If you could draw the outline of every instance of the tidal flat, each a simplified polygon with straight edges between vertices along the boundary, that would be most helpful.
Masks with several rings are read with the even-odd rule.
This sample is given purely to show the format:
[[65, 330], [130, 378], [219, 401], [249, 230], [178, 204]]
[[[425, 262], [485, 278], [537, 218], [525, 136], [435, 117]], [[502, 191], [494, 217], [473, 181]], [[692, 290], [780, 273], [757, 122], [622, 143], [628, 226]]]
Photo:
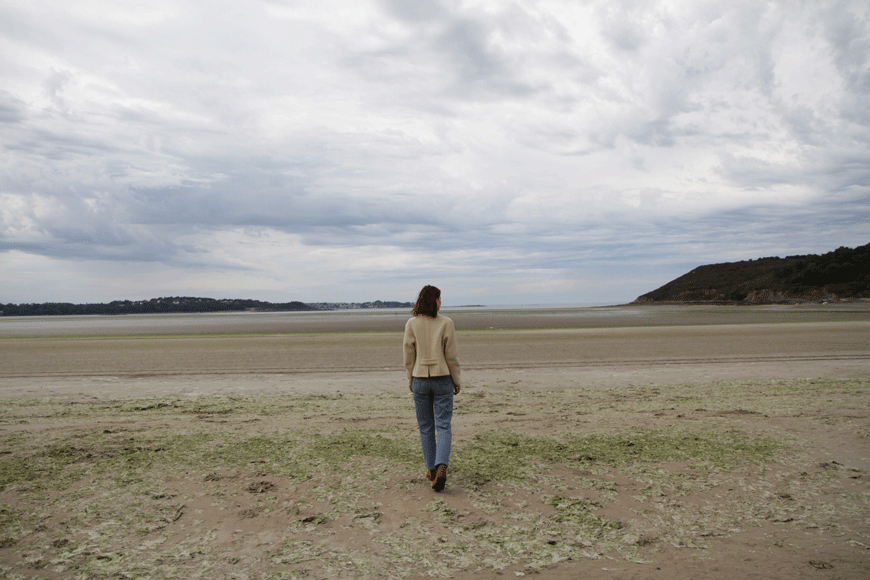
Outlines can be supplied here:
[[456, 313], [464, 387], [456, 401], [451, 462], [445, 492], [435, 494], [426, 481], [413, 409], [401, 363], [401, 329], [408, 314], [392, 312], [249, 316], [0, 320], [0, 576], [16, 579], [221, 578], [234, 579], [447, 577], [474, 580], [510, 577], [682, 580], [785, 577], [839, 580], [870, 577], [870, 304], [758, 307], [628, 307]]

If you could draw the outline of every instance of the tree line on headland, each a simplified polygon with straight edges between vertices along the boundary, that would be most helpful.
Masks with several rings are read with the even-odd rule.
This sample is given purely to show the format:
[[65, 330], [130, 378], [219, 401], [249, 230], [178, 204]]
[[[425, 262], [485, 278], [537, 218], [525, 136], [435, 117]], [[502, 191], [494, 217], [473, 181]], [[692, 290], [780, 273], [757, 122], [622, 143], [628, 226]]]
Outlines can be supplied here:
[[0, 316], [88, 315], [113, 315], [136, 314], [232, 312], [246, 311], [273, 312], [331, 310], [349, 308], [394, 308], [411, 307], [412, 303], [404, 302], [377, 301], [362, 303], [350, 303], [338, 305], [324, 303], [308, 304], [297, 301], [282, 303], [274, 303], [244, 299], [220, 299], [189, 297], [164, 297], [138, 301], [120, 300], [107, 303], [82, 304], [60, 303], [25, 304], [0, 304]]
[[826, 254], [760, 258], [755, 260], [701, 266], [653, 291], [638, 297], [634, 303], [689, 302], [718, 303], [739, 303], [743, 304], [854, 299], [870, 298], [870, 243], [853, 249], [842, 247]]

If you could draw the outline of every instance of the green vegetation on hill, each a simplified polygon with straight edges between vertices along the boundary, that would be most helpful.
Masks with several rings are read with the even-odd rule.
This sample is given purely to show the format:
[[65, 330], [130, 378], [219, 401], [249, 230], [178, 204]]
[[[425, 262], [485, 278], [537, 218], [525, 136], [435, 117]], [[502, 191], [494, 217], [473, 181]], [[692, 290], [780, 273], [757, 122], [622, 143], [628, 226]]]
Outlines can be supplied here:
[[725, 302], [764, 303], [803, 300], [821, 300], [870, 298], [870, 244], [851, 249], [843, 247], [822, 255], [789, 256], [785, 258], [769, 257], [745, 261], [701, 266], [653, 291], [639, 297], [635, 303], [676, 302]]

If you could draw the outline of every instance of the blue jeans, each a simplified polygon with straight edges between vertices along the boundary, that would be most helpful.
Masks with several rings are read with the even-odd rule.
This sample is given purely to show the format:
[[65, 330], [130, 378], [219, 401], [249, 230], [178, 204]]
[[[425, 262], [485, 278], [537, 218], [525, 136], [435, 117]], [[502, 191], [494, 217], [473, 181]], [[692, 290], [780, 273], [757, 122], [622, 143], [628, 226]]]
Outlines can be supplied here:
[[454, 384], [450, 375], [445, 376], [422, 378], [414, 377], [412, 381], [412, 388], [423, 454], [427, 469], [434, 470], [439, 463], [448, 466], [452, 440], [451, 425], [453, 410]]

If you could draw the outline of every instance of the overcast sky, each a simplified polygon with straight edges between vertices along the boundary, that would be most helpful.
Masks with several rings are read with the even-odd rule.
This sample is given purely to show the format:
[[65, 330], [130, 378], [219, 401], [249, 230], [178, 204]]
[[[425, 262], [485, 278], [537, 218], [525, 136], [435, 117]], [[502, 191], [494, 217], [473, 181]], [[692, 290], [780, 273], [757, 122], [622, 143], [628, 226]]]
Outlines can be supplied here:
[[442, 287], [445, 304], [623, 303], [703, 264], [828, 251], [870, 243], [870, 9], [866, 0], [848, 1], [445, 1], [414, 0], [44, 1], [0, 1], [0, 302], [100, 302], [170, 296], [317, 301], [413, 300], [425, 282]]

